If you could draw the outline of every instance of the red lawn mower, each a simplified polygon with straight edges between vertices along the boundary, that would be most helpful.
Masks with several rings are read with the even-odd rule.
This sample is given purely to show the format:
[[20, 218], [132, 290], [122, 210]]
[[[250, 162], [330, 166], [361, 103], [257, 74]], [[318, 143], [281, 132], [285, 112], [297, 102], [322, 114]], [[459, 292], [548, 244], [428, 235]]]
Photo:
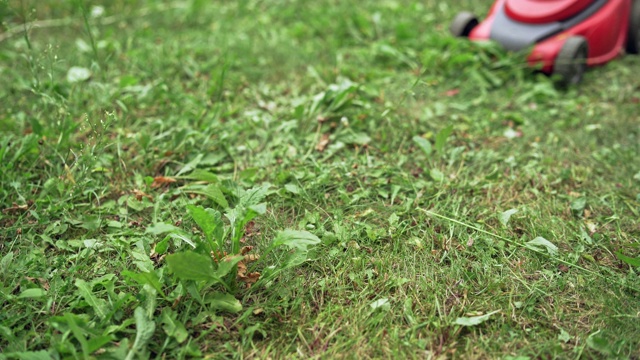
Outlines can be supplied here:
[[468, 12], [459, 13], [449, 28], [453, 35], [478, 40], [495, 40], [508, 50], [517, 51], [532, 48], [528, 61], [530, 65], [541, 68], [542, 72], [548, 75], [557, 75], [563, 85], [572, 85], [580, 82], [587, 67], [604, 64], [617, 56], [625, 49], [627, 53], [636, 54], [640, 53], [640, 0], [497, 0], [492, 6], [486, 19], [481, 22], [472, 14]]

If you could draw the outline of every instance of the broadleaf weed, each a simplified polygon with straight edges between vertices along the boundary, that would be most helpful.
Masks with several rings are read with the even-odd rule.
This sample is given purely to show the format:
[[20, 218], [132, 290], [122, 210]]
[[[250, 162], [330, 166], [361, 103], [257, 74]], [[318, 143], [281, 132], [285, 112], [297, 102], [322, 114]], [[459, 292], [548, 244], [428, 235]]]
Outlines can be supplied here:
[[[266, 279], [270, 280], [283, 270], [302, 264], [305, 260], [310, 247], [317, 244], [321, 241], [314, 235], [306, 231], [285, 230], [278, 233], [260, 255], [249, 253], [254, 247], [242, 245], [247, 225], [257, 217], [266, 213], [266, 203], [262, 201], [271, 191], [271, 184], [264, 185], [241, 191], [238, 195], [234, 206], [223, 209], [226, 223], [218, 210], [194, 205], [187, 205], [186, 210], [203, 234], [201, 241], [188, 240], [196, 244], [193, 250], [179, 252], [166, 256], [168, 267], [179, 279], [199, 283], [198, 288], [204, 291], [219, 285], [227, 292], [233, 294], [240, 290], [240, 281], [250, 286], [255, 283], [264, 283], [261, 274], [249, 269], [250, 262], [256, 262], [252, 269], [259, 264], [263, 266], [265, 257], [278, 248], [284, 246], [294, 251], [272, 265], [266, 267]], [[172, 226], [156, 225], [155, 234], [167, 231], [184, 236], [186, 232]], [[228, 204], [222, 193], [217, 191], [215, 204]], [[222, 309], [228, 308], [222, 305]]]

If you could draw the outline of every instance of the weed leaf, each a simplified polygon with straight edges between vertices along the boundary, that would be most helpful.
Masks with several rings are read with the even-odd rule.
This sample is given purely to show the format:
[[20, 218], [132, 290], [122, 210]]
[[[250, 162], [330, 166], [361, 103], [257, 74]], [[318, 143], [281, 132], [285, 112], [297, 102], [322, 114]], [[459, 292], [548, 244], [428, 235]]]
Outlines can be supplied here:
[[133, 260], [133, 262], [136, 266], [136, 267], [142, 271], [153, 271], [154, 267], [154, 264], [150, 258], [146, 250], [142, 241], [136, 242], [136, 247], [129, 252], [129, 254]]
[[267, 208], [267, 204], [263, 202], [263, 203], [258, 204], [250, 206], [249, 209], [254, 212], [258, 215], [264, 215], [266, 212]]
[[187, 173], [193, 170], [198, 166], [204, 155], [202, 154], [198, 154], [197, 156], [188, 163], [183, 166], [183, 168], [175, 175], [178, 176]]
[[247, 207], [254, 205], [259, 205], [269, 192], [271, 185], [267, 183], [261, 186], [252, 188], [246, 191], [247, 192], [240, 197], [239, 205]]
[[107, 314], [107, 305], [105, 301], [96, 297], [92, 291], [92, 286], [85, 281], [81, 279], [77, 279], [75, 282], [78, 292], [84, 299], [94, 310], [97, 315], [102, 319], [106, 318]]
[[560, 333], [557, 338], [558, 338], [558, 340], [562, 341], [565, 343], [566, 343], [572, 339], [572, 336], [567, 332], [563, 329], [560, 329]]
[[124, 270], [121, 274], [135, 281], [141, 285], [148, 284], [164, 297], [164, 293], [162, 289], [162, 285], [157, 275], [154, 270], [154, 272], [144, 272], [136, 273], [128, 270]]
[[586, 341], [586, 344], [592, 349], [604, 355], [612, 355], [613, 352], [611, 348], [609, 343], [606, 338], [602, 336], [597, 336], [601, 331], [597, 331], [589, 336]]
[[185, 287], [187, 291], [200, 305], [204, 306], [204, 300], [201, 293], [200, 292], [196, 283], [194, 282], [188, 282]]
[[634, 258], [625, 255], [618, 251], [617, 253], [616, 251], [616, 257], [620, 260], [626, 263], [632, 267], [640, 268], [640, 257]]
[[585, 229], [586, 228], [581, 226], [580, 229], [580, 238], [588, 244], [593, 244], [593, 239]]
[[238, 263], [244, 259], [244, 256], [240, 255], [233, 256], [228, 256], [219, 261], [217, 270], [215, 272], [215, 276], [220, 279], [227, 275]]
[[284, 245], [291, 249], [295, 249], [295, 251], [288, 253], [278, 266], [269, 267], [265, 269], [259, 281], [263, 283], [272, 279], [278, 274], [286, 269], [297, 266], [303, 263], [307, 260], [308, 248], [309, 246], [318, 244], [322, 241], [316, 236], [310, 232], [287, 229], [286, 230], [280, 231], [265, 253], [266, 253], [279, 246]]
[[207, 301], [213, 310], [217, 310], [226, 311], [232, 313], [236, 313], [242, 311], [242, 306], [240, 302], [232, 295], [228, 293], [222, 293], [218, 292], [214, 294], [207, 297]]
[[12, 252], [8, 252], [5, 256], [4, 255], [0, 261], [0, 271], [4, 273], [5, 272], [9, 269], [9, 265], [10, 265], [13, 259], [14, 253]]
[[146, 229], [145, 233], [155, 235], [174, 232], [181, 231], [181, 229], [173, 225], [160, 222], [154, 224]]
[[389, 299], [387, 298], [382, 298], [372, 302], [370, 305], [371, 309], [374, 310], [380, 309], [383, 310], [389, 310], [390, 308]]
[[500, 213], [499, 218], [500, 222], [505, 226], [507, 226], [508, 223], [512, 215], [513, 215], [518, 212], [518, 209], [511, 209]]
[[296, 184], [290, 183], [288, 183], [284, 185], [285, 189], [286, 190], [291, 193], [296, 195], [300, 193], [300, 189]]
[[126, 360], [132, 360], [137, 353], [141, 357], [140, 355], [143, 351], [145, 349], [146, 345], [151, 339], [155, 331], [155, 322], [147, 317], [143, 308], [139, 306], [135, 309], [134, 313], [134, 317], [136, 321], [136, 337], [133, 345], [131, 349], [127, 355]]
[[436, 138], [434, 147], [437, 152], [441, 154], [444, 148], [446, 142], [449, 136], [452, 134], [453, 130], [453, 125], [449, 125], [440, 131], [436, 136]]
[[89, 349], [89, 345], [85, 336], [85, 331], [81, 326], [86, 324], [85, 320], [81, 317], [74, 314], [69, 313], [65, 313], [61, 320], [62, 322], [66, 323], [66, 324], [75, 338], [80, 344], [85, 358], [88, 358], [90, 353]]
[[371, 142], [371, 138], [365, 133], [361, 132], [356, 132], [350, 131], [339, 137], [339, 140], [347, 144], [365, 145]]
[[39, 288], [33, 288], [31, 289], [27, 289], [21, 292], [18, 298], [37, 298], [46, 296], [47, 292], [43, 289]]
[[218, 183], [219, 181], [218, 177], [214, 174], [200, 169], [195, 169], [194, 171], [189, 174], [184, 176], [184, 178], [207, 182], [210, 183]]
[[107, 334], [100, 335], [96, 335], [92, 328], [88, 320], [88, 316], [84, 315], [77, 315], [70, 313], [66, 313], [62, 316], [58, 316], [50, 318], [49, 323], [54, 329], [67, 334], [70, 332], [76, 340], [80, 343], [82, 350], [83, 358], [90, 358], [90, 355], [113, 340], [112, 336]]
[[441, 182], [444, 181], [445, 177], [445, 176], [442, 172], [437, 169], [434, 168], [429, 171], [429, 175], [431, 178], [432, 179], [437, 182]]
[[165, 259], [170, 270], [179, 278], [186, 280], [205, 281], [214, 280], [212, 261], [208, 256], [189, 251], [168, 255]]
[[454, 322], [454, 324], [464, 326], [473, 326], [478, 325], [488, 320], [491, 316], [492, 315], [500, 311], [496, 310], [487, 314], [479, 316], [467, 317], [461, 317], [457, 318]]
[[203, 194], [213, 201], [222, 208], [225, 209], [229, 208], [229, 205], [224, 195], [220, 189], [217, 185], [212, 184], [207, 186], [204, 190]]
[[276, 277], [280, 273], [285, 270], [299, 265], [307, 261], [307, 257], [308, 251], [298, 249], [288, 253], [280, 262], [277, 266], [270, 266], [264, 269], [257, 284], [263, 284], [268, 282]]
[[414, 136], [412, 139], [415, 144], [422, 149], [423, 152], [428, 156], [430, 156], [432, 152], [432, 147], [431, 143], [427, 140], [419, 136]]
[[49, 360], [53, 357], [43, 350], [40, 351], [33, 351], [21, 352], [5, 353], [8, 359], [29, 360]]
[[169, 247], [169, 237], [165, 237], [164, 239], [156, 243], [154, 247], [154, 250], [156, 253], [161, 255], [166, 253]]
[[101, 336], [92, 337], [87, 341], [87, 345], [88, 351], [90, 354], [102, 348], [113, 340], [112, 336], [105, 335], [101, 335]]
[[572, 202], [570, 206], [571, 208], [572, 213], [577, 216], [581, 216], [586, 206], [586, 198], [584, 197], [580, 197]]
[[348, 79], [343, 78], [339, 84], [332, 84], [328, 86], [328, 90], [324, 94], [323, 100], [328, 101], [330, 100], [331, 102], [328, 107], [328, 112], [334, 112], [347, 105], [350, 99], [349, 95], [355, 92], [358, 88], [358, 84], [355, 83]]
[[410, 325], [414, 326], [417, 322], [415, 315], [412, 309], [413, 307], [413, 301], [411, 297], [407, 297], [404, 302], [403, 307], [405, 321], [406, 320], [409, 324]]
[[220, 213], [212, 209], [205, 209], [200, 206], [188, 205], [187, 208], [188, 213], [204, 233], [207, 240], [212, 247], [213, 248], [209, 250], [217, 250], [216, 246], [212, 242], [216, 233], [216, 229], [222, 226], [222, 221]]
[[320, 239], [316, 236], [307, 231], [300, 231], [287, 229], [279, 232], [271, 245], [275, 246], [285, 245], [291, 248], [296, 248], [300, 250], [306, 251], [308, 246], [313, 245], [320, 243]]
[[558, 248], [554, 244], [542, 237], [536, 237], [536, 238], [526, 243], [525, 245], [530, 248], [536, 251], [541, 251], [540, 245], [541, 246], [546, 249], [548, 253], [552, 256], [556, 256], [558, 252]]
[[[191, 246], [191, 247], [195, 249], [196, 248], [196, 244], [189, 237], [184, 234], [180, 233], [170, 233], [168, 236], [174, 239], [176, 239], [184, 242]], [[163, 252], [167, 250], [165, 248]], [[163, 250], [161, 249], [163, 248], [159, 249], [159, 250]], [[156, 252], [160, 253], [160, 251]]]
[[176, 319], [176, 313], [169, 308], [165, 308], [162, 313], [161, 318], [163, 325], [163, 329], [168, 336], [173, 337], [180, 343], [184, 342], [188, 338], [188, 333], [183, 323]]
[[308, 252], [305, 248], [305, 250], [296, 249], [294, 252], [289, 254], [285, 259], [282, 264], [282, 268], [279, 270], [284, 270], [293, 267], [297, 266], [303, 263], [307, 260], [307, 256]]

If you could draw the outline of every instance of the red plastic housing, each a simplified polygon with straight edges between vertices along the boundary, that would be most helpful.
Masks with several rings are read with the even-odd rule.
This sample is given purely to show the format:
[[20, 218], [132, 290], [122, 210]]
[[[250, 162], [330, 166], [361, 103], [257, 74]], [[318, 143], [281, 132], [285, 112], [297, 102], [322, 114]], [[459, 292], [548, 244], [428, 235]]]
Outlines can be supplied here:
[[[553, 73], [553, 64], [565, 41], [568, 37], [578, 35], [586, 38], [589, 46], [588, 58], [587, 62], [589, 66], [601, 65], [615, 58], [623, 51], [626, 42], [628, 25], [631, 8], [631, 0], [610, 0], [593, 14], [577, 24], [563, 31], [535, 44], [528, 58], [529, 65], [541, 67], [542, 71], [548, 74]], [[505, 6], [505, 11], [512, 21], [539, 24], [563, 17], [574, 16], [591, 3], [591, 1], [577, 0], [496, 0], [485, 20], [472, 30], [469, 37], [474, 40], [491, 40], [491, 32], [493, 23], [497, 10]], [[557, 13], [551, 13], [550, 8], [556, 9]]]
[[593, 0], [506, 0], [505, 7], [506, 14], [511, 18], [517, 21], [528, 23], [546, 23], [556, 21], [561, 21], [575, 15], [584, 10], [593, 3]]

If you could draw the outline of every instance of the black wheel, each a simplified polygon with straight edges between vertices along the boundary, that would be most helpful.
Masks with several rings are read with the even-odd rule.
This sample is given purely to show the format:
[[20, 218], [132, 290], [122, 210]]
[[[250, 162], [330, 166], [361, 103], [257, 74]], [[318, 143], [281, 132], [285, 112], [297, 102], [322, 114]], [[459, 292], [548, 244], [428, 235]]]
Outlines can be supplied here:
[[640, 0], [634, 0], [631, 8], [628, 28], [627, 37], [626, 49], [627, 53], [634, 54], [640, 54]]
[[469, 12], [460, 12], [454, 19], [450, 26], [450, 31], [454, 36], [459, 37], [468, 37], [473, 28], [479, 24], [478, 20], [476, 16]]
[[578, 84], [582, 79], [587, 68], [588, 50], [588, 44], [586, 39], [581, 36], [570, 36], [565, 42], [556, 58], [554, 65], [553, 74], [558, 76], [559, 78], [560, 85], [566, 86]]

